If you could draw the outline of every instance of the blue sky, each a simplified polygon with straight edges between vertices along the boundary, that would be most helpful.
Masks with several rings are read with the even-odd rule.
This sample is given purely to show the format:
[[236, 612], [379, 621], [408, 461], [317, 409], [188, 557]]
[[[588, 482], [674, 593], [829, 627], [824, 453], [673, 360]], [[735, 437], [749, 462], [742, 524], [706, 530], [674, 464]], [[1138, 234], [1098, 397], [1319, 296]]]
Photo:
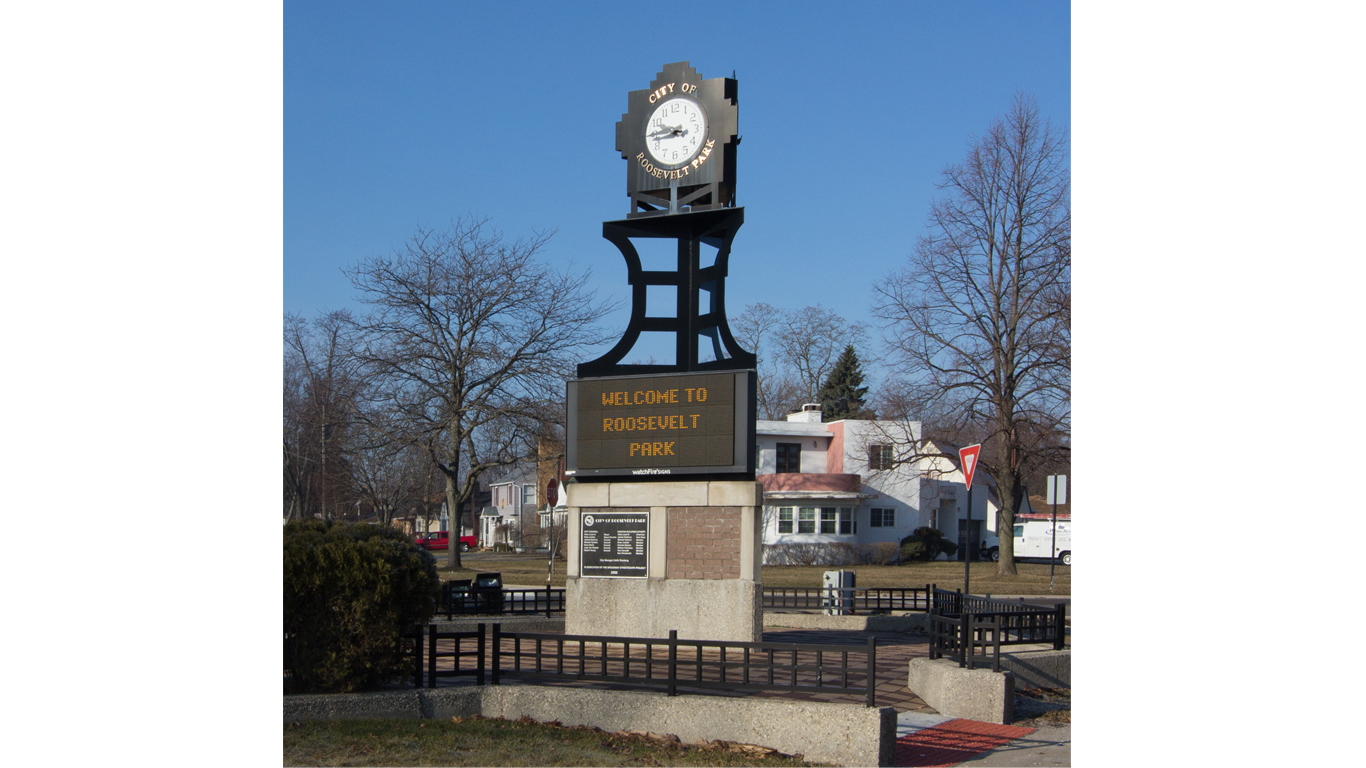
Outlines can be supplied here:
[[[485, 216], [509, 236], [556, 229], [546, 257], [592, 269], [600, 295], [626, 299], [625, 265], [617, 250], [601, 238], [601, 222], [626, 216], [625, 162], [614, 149], [614, 126], [627, 107], [627, 91], [646, 88], [665, 62], [688, 60], [706, 79], [736, 74], [741, 89], [737, 201], [747, 212], [732, 253], [726, 310], [732, 316], [754, 301], [789, 309], [820, 303], [852, 320], [868, 322], [871, 284], [903, 262], [923, 228], [939, 170], [962, 158], [969, 138], [984, 131], [1018, 91], [1034, 94], [1044, 115], [1066, 129], [1070, 114], [1070, 12], [1067, 2], [1043, 2], [885, 3], [700, 3], [668, 14], [642, 3], [285, 3], [284, 23], [284, 310], [308, 315], [357, 304], [340, 267], [399, 247], [418, 227], [443, 227], [462, 215]], [[623, 327], [625, 308], [607, 321]]]

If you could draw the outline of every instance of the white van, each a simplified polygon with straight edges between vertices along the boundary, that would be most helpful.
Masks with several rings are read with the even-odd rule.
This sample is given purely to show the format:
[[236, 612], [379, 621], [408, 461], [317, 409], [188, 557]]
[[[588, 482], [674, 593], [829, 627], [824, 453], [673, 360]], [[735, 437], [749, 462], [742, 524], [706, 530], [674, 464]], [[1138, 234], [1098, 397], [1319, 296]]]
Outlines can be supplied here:
[[[1014, 523], [1014, 557], [1050, 558], [1050, 548], [1053, 544], [1053, 522], [1029, 520]], [[1064, 565], [1071, 565], [1070, 538], [1070, 521], [1059, 520], [1057, 524], [1056, 549], [1052, 549], [1052, 554], [1058, 557]], [[983, 556], [993, 561], [999, 560], [999, 537], [992, 536], [987, 538], [982, 545]]]

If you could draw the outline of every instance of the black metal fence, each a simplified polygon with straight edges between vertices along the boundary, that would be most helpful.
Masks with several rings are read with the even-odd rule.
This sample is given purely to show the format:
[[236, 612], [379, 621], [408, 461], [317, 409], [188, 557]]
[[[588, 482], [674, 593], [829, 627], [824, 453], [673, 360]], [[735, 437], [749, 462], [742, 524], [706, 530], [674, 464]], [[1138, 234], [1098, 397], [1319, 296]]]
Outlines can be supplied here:
[[[874, 706], [876, 683], [876, 638], [869, 638], [863, 648], [840, 645], [779, 643], [678, 639], [676, 630], [671, 630], [668, 639], [612, 636], [567, 635], [521, 632], [502, 632], [499, 624], [493, 624], [492, 684], [498, 685], [502, 677], [603, 682], [665, 689], [674, 697], [680, 688], [739, 690], [784, 690], [798, 692], [862, 694], [868, 707]], [[502, 651], [503, 638], [512, 640], [512, 654]], [[511, 656], [511, 669], [503, 669], [503, 658]]]
[[999, 671], [1000, 647], [1008, 645], [1051, 644], [1054, 650], [1062, 650], [1066, 640], [1066, 605], [1061, 603], [1052, 608], [936, 589], [929, 619], [930, 645], [930, 658], [948, 657], [969, 668], [974, 668], [977, 649], [994, 654], [993, 669]]
[[444, 614], [447, 621], [456, 616], [473, 615], [496, 615], [543, 614], [548, 617], [554, 612], [563, 613], [565, 609], [565, 592], [564, 588], [524, 589], [500, 589], [495, 592], [481, 592], [462, 590], [460, 586], [447, 582], [443, 586], [437, 614]]
[[931, 644], [929, 658], [934, 659], [946, 656], [959, 662], [959, 667], [976, 668], [977, 649], [981, 649], [983, 655], [990, 653], [992, 660], [992, 671], [1000, 672], [1000, 648], [1002, 644], [1002, 635], [1000, 629], [1001, 614], [995, 614], [989, 617], [982, 617], [969, 613], [953, 617], [944, 616], [933, 610], [929, 616], [930, 624]]
[[[867, 706], [874, 706], [876, 683], [876, 638], [869, 638], [864, 646], [678, 639], [676, 629], [666, 638], [568, 635], [522, 632], [503, 632], [499, 623], [492, 624], [491, 650], [485, 647], [485, 624], [480, 623], [477, 631], [442, 633], [430, 625], [427, 634], [404, 637], [413, 656], [414, 687], [436, 687], [439, 678], [472, 677], [476, 685], [500, 685], [503, 678], [611, 683], [624, 686], [663, 689], [672, 697], [681, 689], [768, 690], [862, 695]], [[438, 666], [437, 659], [453, 660]]]
[[866, 612], [895, 610], [928, 612], [932, 606], [933, 597], [936, 590], [932, 584], [928, 584], [923, 588], [841, 588], [837, 587], [805, 588], [763, 588], [762, 605], [764, 609], [819, 609], [837, 607]]

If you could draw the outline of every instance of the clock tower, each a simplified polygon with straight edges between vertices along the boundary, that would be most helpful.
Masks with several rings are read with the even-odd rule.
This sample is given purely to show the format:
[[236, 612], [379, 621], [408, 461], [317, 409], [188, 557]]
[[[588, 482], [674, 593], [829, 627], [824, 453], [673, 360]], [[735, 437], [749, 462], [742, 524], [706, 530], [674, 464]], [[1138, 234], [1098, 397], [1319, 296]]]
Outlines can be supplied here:
[[[757, 362], [754, 354], [739, 347], [728, 326], [724, 297], [731, 243], [743, 221], [744, 209], [735, 206], [735, 176], [738, 118], [738, 83], [733, 77], [705, 80], [686, 62], [666, 64], [648, 88], [628, 93], [628, 111], [616, 125], [616, 148], [627, 162], [627, 193], [631, 206], [625, 220], [603, 222], [603, 236], [619, 249], [626, 261], [632, 293], [632, 315], [622, 339], [601, 358], [578, 365], [579, 378], [617, 375], [754, 369]], [[673, 332], [675, 339], [675, 361], [671, 364], [622, 364], [642, 332]], [[632, 238], [667, 238], [677, 242], [677, 269], [672, 271], [644, 271]], [[651, 314], [646, 302], [648, 285], [676, 287], [675, 316], [665, 317]], [[716, 249], [714, 258], [703, 259], [703, 248]]]
[[[626, 162], [629, 211], [624, 219], [603, 222], [603, 236], [619, 249], [626, 262], [632, 298], [631, 318], [621, 340], [601, 358], [578, 365], [578, 379], [567, 382], [565, 461], [568, 547], [566, 569], [566, 634], [633, 637], [684, 637], [755, 642], [762, 640], [762, 485], [755, 480], [756, 356], [738, 346], [726, 322], [725, 285], [732, 242], [743, 221], [744, 209], [735, 206], [738, 89], [735, 78], [704, 80], [686, 61], [665, 65], [648, 88], [629, 92], [628, 110], [616, 125], [616, 148]], [[623, 364], [643, 332], [672, 333], [676, 344], [673, 362]], [[676, 268], [645, 270], [635, 243], [644, 237], [675, 242]], [[671, 288], [676, 298], [666, 315], [646, 303], [650, 286]]]

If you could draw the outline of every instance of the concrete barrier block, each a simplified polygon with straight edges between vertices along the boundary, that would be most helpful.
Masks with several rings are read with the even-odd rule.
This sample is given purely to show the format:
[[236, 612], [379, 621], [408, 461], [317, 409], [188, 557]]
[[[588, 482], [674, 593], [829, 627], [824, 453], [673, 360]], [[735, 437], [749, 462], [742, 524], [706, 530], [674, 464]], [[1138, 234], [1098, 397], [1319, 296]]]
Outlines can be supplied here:
[[908, 688], [932, 707], [944, 715], [998, 724], [1009, 724], [1013, 718], [1013, 705], [1015, 685], [1014, 676], [1008, 672], [993, 673], [990, 669], [959, 667], [957, 662], [945, 659], [914, 658], [909, 662]]
[[894, 708], [866, 708], [861, 705], [695, 696], [669, 697], [663, 693], [610, 691], [536, 686], [501, 686], [487, 689], [484, 702], [484, 716], [516, 719], [525, 716], [542, 721], [557, 720], [564, 724], [599, 727], [609, 731], [631, 729], [676, 735], [685, 743], [699, 743], [705, 740], [722, 740], [761, 745], [791, 754], [802, 754], [807, 760], [850, 766], [892, 765], [897, 717]]
[[467, 717], [483, 714], [483, 697], [485, 688], [473, 686], [422, 689], [419, 694], [423, 717], [430, 719], [448, 719], [454, 717]]
[[853, 616], [831, 616], [815, 613], [786, 613], [764, 612], [763, 626], [776, 627], [854, 631], [925, 632], [928, 627], [928, 614]]
[[615, 691], [565, 687], [514, 684], [497, 686], [462, 686], [404, 691], [322, 695], [285, 696], [284, 721], [293, 721], [390, 717], [442, 719], [475, 715], [513, 720], [526, 716], [544, 722], [591, 726], [611, 731], [633, 729], [675, 735], [687, 743], [721, 740], [761, 745], [790, 754], [800, 754], [810, 761], [846, 766], [890, 766], [893, 762], [896, 733], [896, 712], [892, 707], [868, 708], [861, 705], [769, 699], [684, 695], [670, 697], [662, 692]]
[[328, 694], [292, 695], [284, 697], [284, 722], [373, 718], [419, 718], [423, 717], [421, 700], [416, 690], [348, 694]]
[[753, 581], [729, 579], [579, 579], [567, 579], [565, 632], [569, 634], [667, 638], [670, 629], [676, 629], [680, 638], [757, 642], [762, 639], [761, 585]]
[[1070, 649], [1060, 651], [1043, 651], [1003, 654], [1001, 662], [1001, 670], [1013, 672], [1018, 684], [1038, 688], [1053, 688], [1070, 689]]

